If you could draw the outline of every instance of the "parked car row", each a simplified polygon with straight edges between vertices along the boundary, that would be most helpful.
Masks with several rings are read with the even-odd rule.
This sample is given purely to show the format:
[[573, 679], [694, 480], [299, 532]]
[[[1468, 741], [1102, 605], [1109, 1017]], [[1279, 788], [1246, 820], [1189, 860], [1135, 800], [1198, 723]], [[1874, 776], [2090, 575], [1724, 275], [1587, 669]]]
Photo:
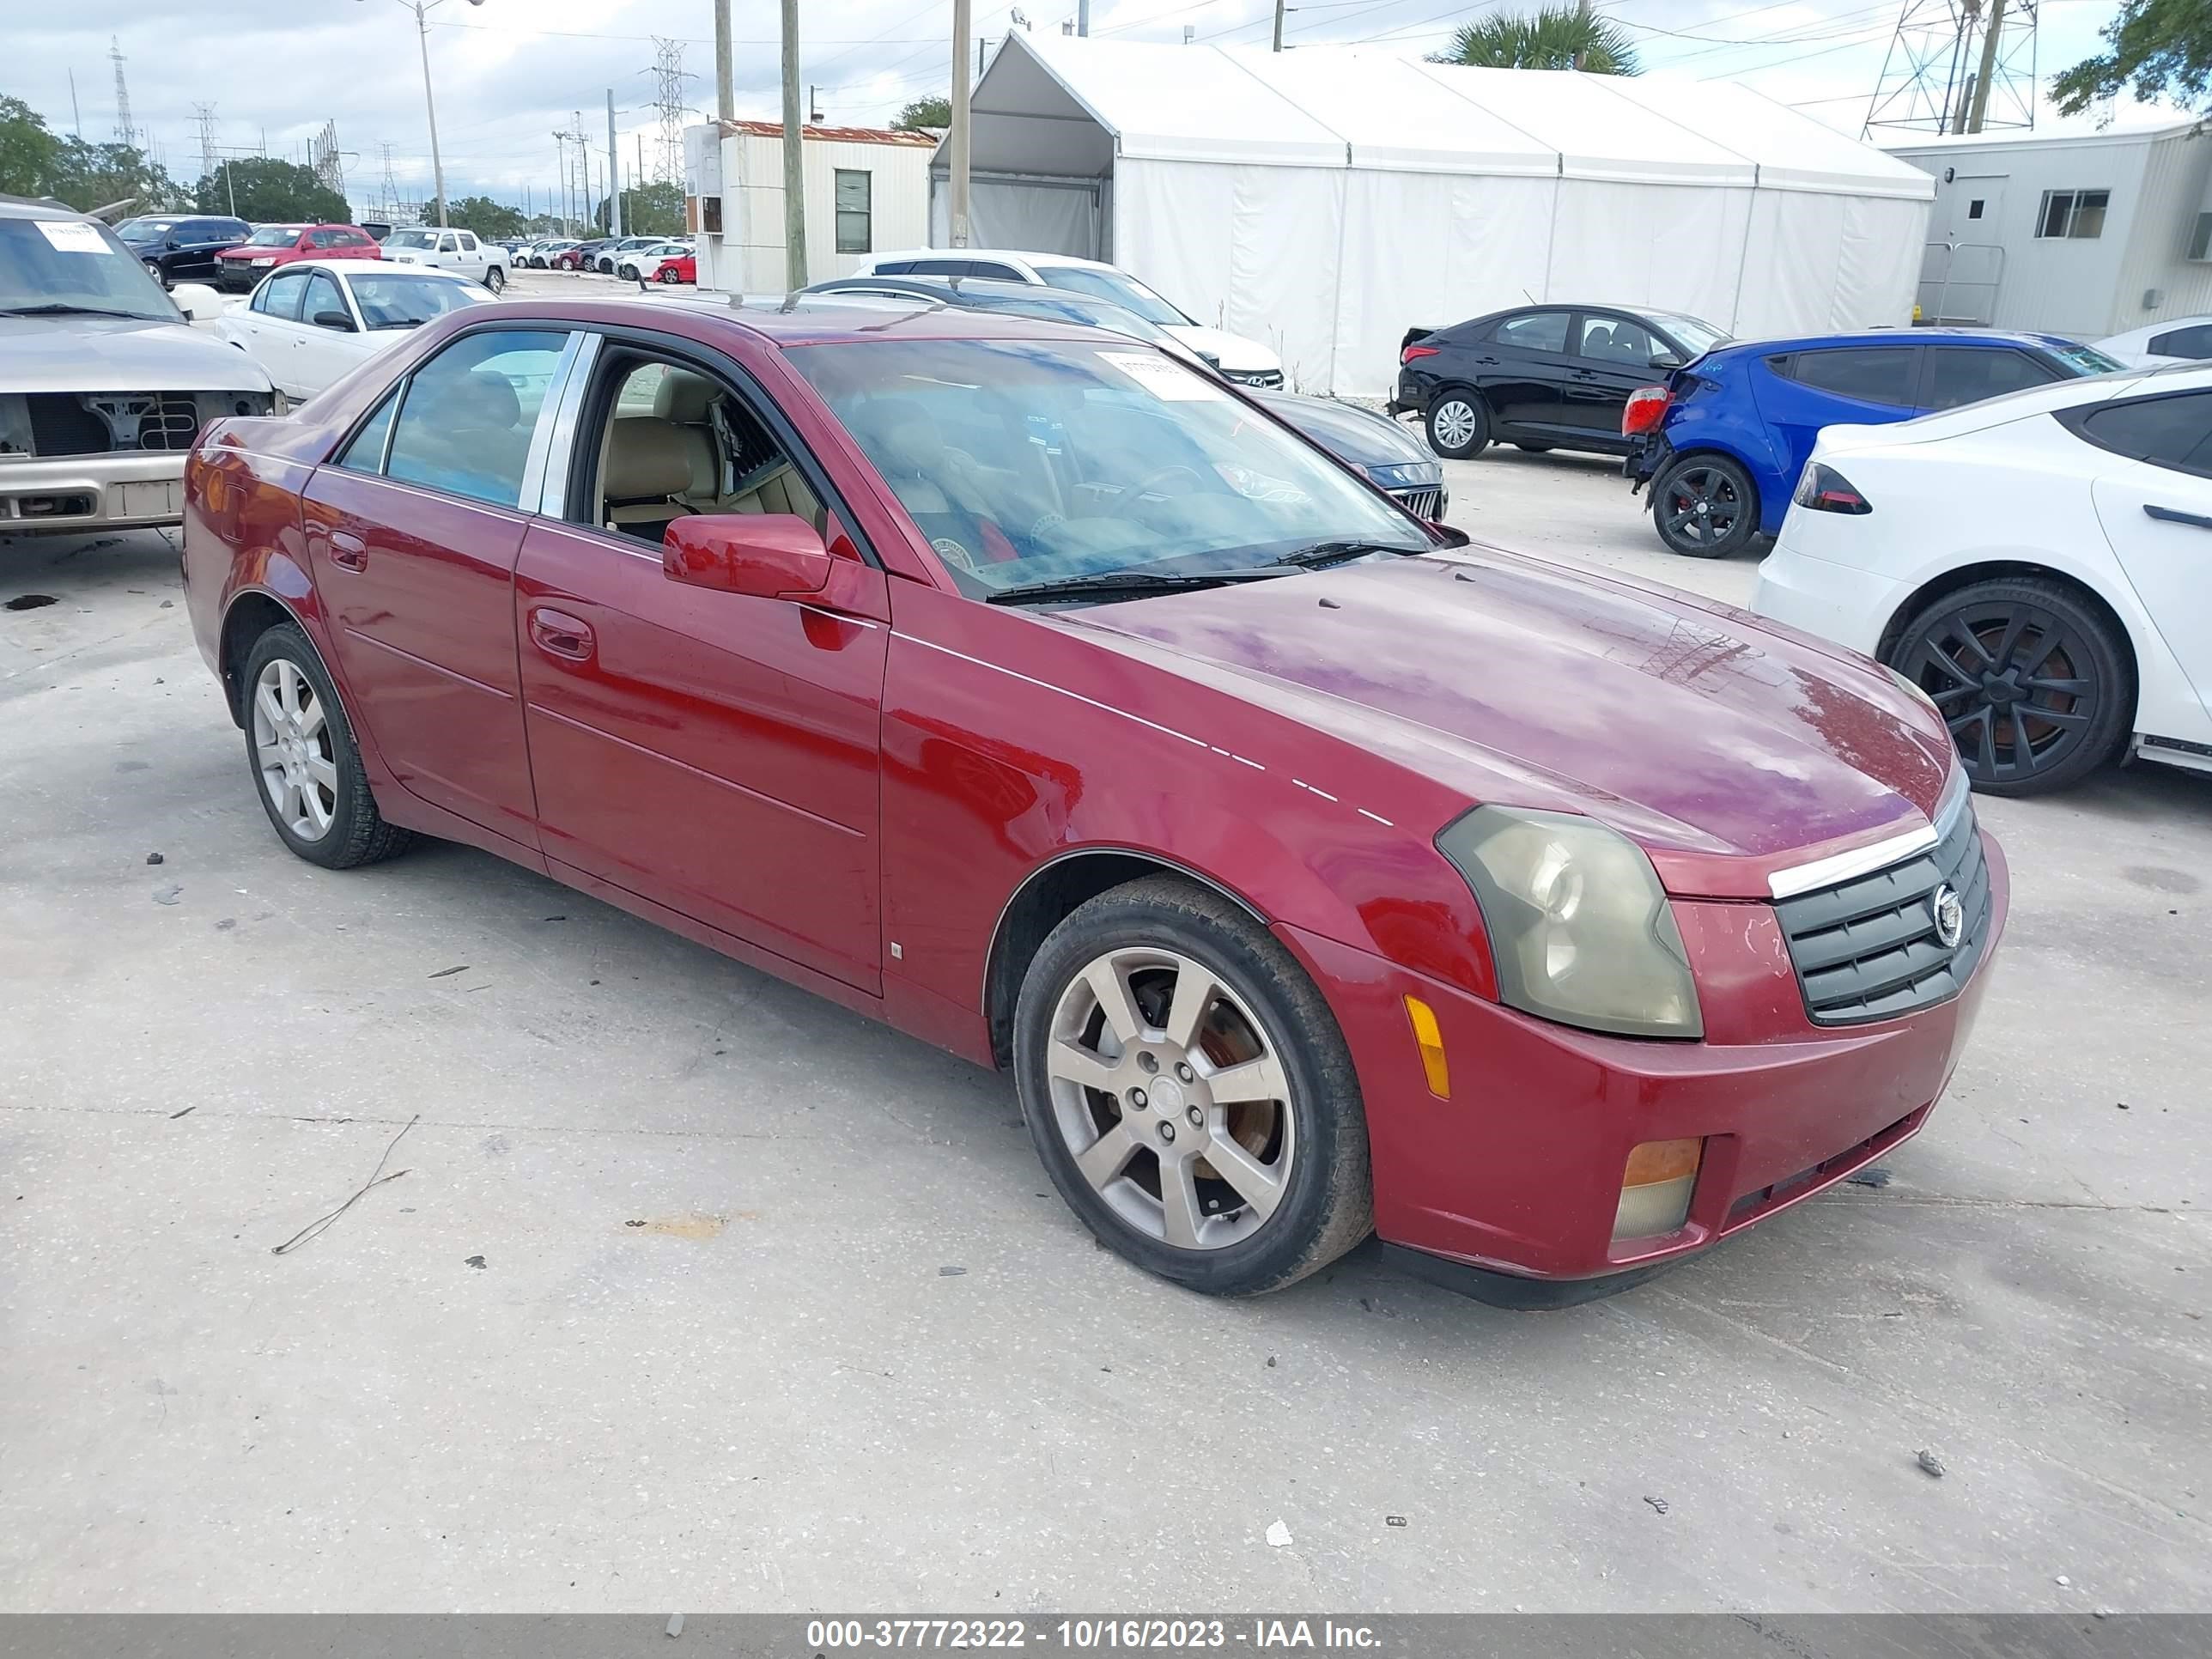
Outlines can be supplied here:
[[587, 271], [637, 280], [651, 280], [671, 283], [696, 281], [693, 243], [690, 238], [645, 235], [582, 240], [550, 239], [532, 243], [515, 254], [517, 264], [531, 268]]

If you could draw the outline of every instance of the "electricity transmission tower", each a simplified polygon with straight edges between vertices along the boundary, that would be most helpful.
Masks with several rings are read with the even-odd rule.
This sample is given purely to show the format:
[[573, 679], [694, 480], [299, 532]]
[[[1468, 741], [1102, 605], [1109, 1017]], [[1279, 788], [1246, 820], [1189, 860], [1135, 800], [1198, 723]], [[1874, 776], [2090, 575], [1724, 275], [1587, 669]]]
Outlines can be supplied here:
[[658, 82], [655, 103], [659, 117], [659, 132], [655, 159], [657, 178], [665, 181], [680, 180], [683, 173], [683, 125], [686, 109], [684, 83], [693, 77], [683, 69], [684, 42], [655, 36], [656, 60], [653, 71]]
[[213, 177], [219, 164], [216, 151], [216, 104], [200, 101], [193, 106], [199, 141], [201, 174], [202, 178]]
[[112, 34], [110, 56], [113, 65], [116, 108], [115, 143], [130, 147], [136, 144], [136, 131], [132, 119], [124, 66], [125, 59], [119, 48], [119, 38]]
[[345, 193], [343, 155], [339, 149], [333, 120], [326, 121], [323, 128], [310, 140], [309, 151], [311, 169], [321, 183], [343, 198]]
[[388, 140], [380, 143], [382, 172], [379, 201], [380, 219], [392, 223], [398, 197], [393, 163], [393, 146]]
[[1905, 0], [1863, 128], [1863, 137], [1878, 128], [1928, 131], [1941, 134], [2033, 127], [2037, 82], [2037, 0]]

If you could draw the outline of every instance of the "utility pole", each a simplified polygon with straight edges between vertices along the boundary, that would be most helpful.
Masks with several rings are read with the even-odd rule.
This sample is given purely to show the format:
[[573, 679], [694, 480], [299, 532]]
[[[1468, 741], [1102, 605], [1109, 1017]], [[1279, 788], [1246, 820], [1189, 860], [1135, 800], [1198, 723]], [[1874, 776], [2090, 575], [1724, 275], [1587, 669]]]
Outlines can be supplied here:
[[[1080, 37], [1087, 37], [1090, 33], [1090, 0], [1079, 0], [1075, 33]], [[1277, 35], [1278, 49], [1279, 49], [1280, 20], [1281, 7], [1279, 0], [1278, 9]]]
[[[801, 119], [797, 0], [781, 0], [781, 70], [783, 127], [783, 162], [787, 288], [793, 292], [807, 286], [808, 276], [804, 185], [803, 125]], [[955, 0], [963, 8], [968, 0]]]
[[606, 92], [606, 117], [608, 150], [608, 181], [610, 196], [611, 234], [618, 239], [623, 234], [618, 175], [618, 151], [615, 125], [615, 113], [611, 88]]
[[1983, 130], [1990, 94], [1990, 87], [1996, 70], [2007, 0], [1990, 0], [1990, 9], [1982, 41], [1978, 70], [1972, 85], [1970, 112], [1966, 131], [1978, 133]]
[[82, 120], [72, 67], [68, 73], [72, 106], [72, 130], [75, 136], [82, 139]]
[[556, 177], [560, 182], [557, 201], [549, 201], [549, 212], [555, 212], [561, 222], [562, 235], [568, 235], [571, 228], [568, 211], [568, 199], [565, 135], [556, 130], [553, 135], [556, 141]]
[[1280, 52], [1283, 49], [1283, 39], [1285, 9], [1285, 0], [1275, 0], [1273, 13], [1272, 51]]
[[727, 122], [735, 118], [732, 32], [730, 0], [715, 0], [714, 18], [714, 46], [718, 120]]
[[949, 137], [949, 240], [953, 247], [969, 246], [970, 179], [970, 88], [968, 57], [971, 0], [953, 0], [952, 82], [951, 125]]
[[438, 139], [428, 49], [427, 7], [418, 0], [413, 7], [418, 27], [418, 42], [422, 63], [431, 153], [438, 225], [441, 229], [447, 227], [447, 212], [441, 160]]

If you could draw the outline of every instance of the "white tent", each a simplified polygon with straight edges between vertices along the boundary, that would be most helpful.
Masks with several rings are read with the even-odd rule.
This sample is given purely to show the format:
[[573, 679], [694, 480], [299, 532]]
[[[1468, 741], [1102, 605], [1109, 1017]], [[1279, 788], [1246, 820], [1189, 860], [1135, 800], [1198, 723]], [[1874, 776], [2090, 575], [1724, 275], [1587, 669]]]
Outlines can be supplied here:
[[[972, 95], [970, 244], [1112, 258], [1203, 322], [1273, 343], [1300, 389], [1374, 396], [1389, 388], [1402, 333], [1526, 301], [1609, 302], [1690, 312], [1741, 336], [1860, 327], [1909, 319], [1934, 182], [1919, 170], [1735, 84], [1439, 66], [1374, 48], [1318, 46], [1278, 53], [1243, 48], [1142, 44], [1013, 33], [995, 53]], [[933, 234], [946, 240], [945, 148], [933, 163]]]

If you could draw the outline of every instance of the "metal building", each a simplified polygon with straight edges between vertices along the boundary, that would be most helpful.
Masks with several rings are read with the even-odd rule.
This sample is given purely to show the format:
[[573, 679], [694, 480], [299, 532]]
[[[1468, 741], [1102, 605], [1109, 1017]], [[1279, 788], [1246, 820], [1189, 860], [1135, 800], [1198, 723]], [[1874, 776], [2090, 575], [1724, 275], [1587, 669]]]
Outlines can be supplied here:
[[[926, 240], [930, 160], [937, 141], [932, 134], [891, 130], [809, 125], [802, 129], [808, 274], [811, 281], [848, 274], [872, 252], [917, 246]], [[782, 127], [775, 121], [739, 120], [694, 125], [684, 131], [685, 187], [690, 228], [698, 234], [700, 286], [738, 293], [781, 293], [787, 285]]]
[[1933, 175], [1937, 187], [1917, 296], [1922, 319], [2045, 331], [2090, 342], [2173, 317], [2212, 313], [2212, 122], [2193, 121], [2153, 129], [2068, 135], [1959, 135], [1893, 146], [1891, 153]]

